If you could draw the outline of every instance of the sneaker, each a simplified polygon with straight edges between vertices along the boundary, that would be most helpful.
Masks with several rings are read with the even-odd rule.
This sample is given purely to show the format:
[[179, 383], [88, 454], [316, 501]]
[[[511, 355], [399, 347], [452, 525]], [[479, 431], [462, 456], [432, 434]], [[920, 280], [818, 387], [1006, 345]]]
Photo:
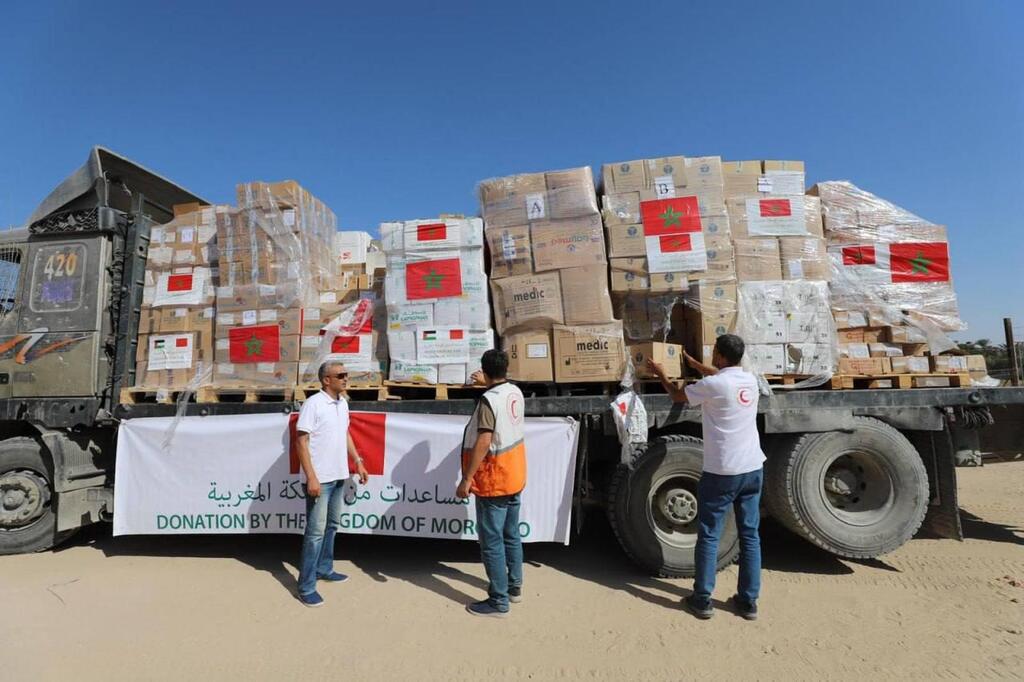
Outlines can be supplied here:
[[732, 601], [737, 614], [749, 621], [757, 620], [758, 616], [758, 611], [756, 601], [754, 602], [748, 603], [737, 595], [733, 595]]
[[714, 614], [714, 610], [710, 604], [705, 605], [701, 605], [695, 602], [693, 595], [690, 595], [683, 599], [683, 604], [687, 611], [699, 619], [704, 620], [712, 618]]
[[522, 590], [521, 586], [515, 586], [513, 587], [509, 587], [508, 592], [509, 601], [512, 603], [520, 603], [522, 600]]
[[344, 574], [334, 571], [330, 573], [325, 575], [319, 575], [317, 579], [332, 582], [340, 583], [348, 580], [348, 576]]
[[504, 618], [508, 617], [508, 611], [502, 611], [491, 605], [487, 600], [467, 604], [466, 610], [473, 615], [479, 616], [500, 618]]
[[299, 601], [304, 605], [311, 608], [324, 606], [324, 600], [318, 592], [313, 592], [305, 595], [299, 593], [298, 597]]

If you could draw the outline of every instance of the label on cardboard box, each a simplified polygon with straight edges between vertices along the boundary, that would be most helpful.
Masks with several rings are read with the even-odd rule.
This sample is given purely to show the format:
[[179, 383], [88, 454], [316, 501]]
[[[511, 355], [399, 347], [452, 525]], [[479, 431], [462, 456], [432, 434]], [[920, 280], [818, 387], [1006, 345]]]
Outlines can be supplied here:
[[547, 216], [546, 207], [546, 195], [542, 192], [537, 193], [527, 193], [525, 200], [528, 220], [536, 220], [543, 219]]
[[195, 240], [195, 232], [194, 228], [188, 227], [186, 228], [182, 228], [179, 232], [179, 241], [182, 243], [193, 243]]
[[803, 197], [786, 197], [766, 198], [762, 197], [746, 199], [747, 232], [751, 236], [773, 236], [804, 235], [808, 234], [806, 227], [804, 214], [805, 210]]
[[468, 355], [468, 330], [462, 327], [431, 327], [421, 326], [416, 329], [416, 352], [417, 362], [421, 364], [442, 364], [465, 363], [469, 361]]
[[657, 199], [672, 198], [676, 197], [674, 180], [671, 175], [664, 175], [654, 178], [654, 189]]
[[151, 371], [191, 369], [193, 364], [194, 334], [187, 333], [185, 334], [163, 335], [150, 335], [148, 343], [147, 369]]
[[241, 317], [241, 322], [243, 326], [249, 326], [258, 324], [258, 312], [255, 310], [247, 310], [242, 312]]
[[282, 213], [282, 217], [284, 225], [289, 226], [294, 226], [296, 222], [296, 213], [294, 209], [285, 209]]
[[530, 359], [541, 359], [549, 357], [549, 345], [546, 343], [528, 343], [526, 346], [526, 357]]

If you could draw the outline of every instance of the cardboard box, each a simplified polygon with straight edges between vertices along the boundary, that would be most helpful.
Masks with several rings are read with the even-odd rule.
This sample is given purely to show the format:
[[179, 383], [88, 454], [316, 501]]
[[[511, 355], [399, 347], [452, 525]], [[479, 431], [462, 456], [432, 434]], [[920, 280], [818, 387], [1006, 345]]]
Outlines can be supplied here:
[[778, 240], [773, 238], [762, 238], [760, 239], [735, 239], [734, 243], [737, 280], [741, 282], [782, 280], [781, 258]]
[[611, 301], [607, 283], [607, 268], [603, 265], [593, 265], [586, 267], [568, 268], [559, 271], [564, 322], [567, 326], [612, 323], [614, 319]]
[[191, 331], [191, 322], [190, 309], [187, 307], [175, 307], [173, 308], [161, 308], [158, 329], [159, 333], [171, 333]]
[[903, 356], [903, 350], [902, 346], [893, 344], [875, 342], [868, 344], [870, 357], [899, 357]]
[[808, 280], [831, 281], [831, 264], [827, 253], [825, 239], [813, 237], [783, 237], [779, 239], [783, 276], [787, 280]]
[[646, 258], [618, 258], [609, 260], [610, 270], [611, 292], [645, 291], [650, 289], [650, 279], [647, 270]]
[[692, 281], [704, 281], [708, 282], [725, 281], [731, 281], [736, 279], [734, 248], [731, 241], [728, 237], [711, 237], [705, 236], [705, 244], [707, 263], [707, 271], [699, 273], [692, 273], [687, 277]]
[[890, 358], [840, 358], [838, 370], [839, 374], [860, 375], [866, 375], [870, 376], [890, 374], [891, 372]]
[[896, 374], [926, 374], [930, 372], [930, 359], [927, 357], [915, 356], [917, 357], [893, 357], [889, 358], [891, 364], [892, 372]]
[[864, 343], [841, 343], [838, 345], [840, 357], [844, 357], [858, 359], [866, 359], [871, 357], [870, 348], [868, 344]]
[[292, 308], [286, 309], [276, 308], [260, 309], [257, 314], [258, 324], [277, 324], [280, 329], [280, 334], [285, 335], [299, 335], [303, 333], [303, 314], [301, 308]]
[[679, 378], [683, 376], [682, 359], [682, 346], [676, 344], [652, 342], [628, 346], [628, 351], [633, 361], [636, 376], [643, 378], [658, 378], [646, 369], [646, 363], [649, 358], [663, 367], [668, 378]]
[[707, 156], [703, 157], [685, 157], [684, 162], [684, 170], [686, 181], [685, 186], [689, 189], [712, 189], [722, 191], [724, 184], [721, 158], [717, 156]]
[[594, 381], [619, 381], [623, 373], [626, 359], [621, 322], [608, 324], [570, 327], [561, 325], [554, 325], [553, 333], [555, 381], [560, 383]]
[[[527, 212], [528, 204], [533, 203], [535, 207], [533, 212], [538, 219], [547, 218], [547, 185], [544, 173], [532, 173], [485, 180], [478, 186], [483, 217], [487, 229], [499, 226], [525, 225], [532, 219]], [[543, 205], [541, 210], [537, 210], [536, 205], [538, 197]]]
[[594, 214], [589, 216], [571, 219], [533, 222], [530, 227], [530, 240], [532, 245], [534, 271], [540, 272], [571, 267], [602, 264], [606, 263], [603, 232], [600, 215]]
[[683, 188], [687, 186], [686, 161], [683, 156], [670, 156], [647, 159], [645, 163], [648, 183], [642, 189], [657, 189], [655, 184], [660, 183], [673, 187]]
[[869, 327], [862, 330], [863, 338], [863, 342], [870, 344], [875, 343], [883, 343], [888, 334], [886, 328], [873, 328]]
[[831, 344], [798, 344], [788, 343], [786, 347], [786, 373], [802, 375], [811, 375], [832, 374], [835, 369], [835, 361]]
[[218, 314], [224, 312], [239, 312], [260, 307], [261, 297], [260, 286], [246, 285], [232, 286], [217, 286], [216, 293], [216, 307]]
[[558, 219], [581, 217], [599, 214], [593, 178], [590, 166], [559, 171], [552, 171], [545, 173], [547, 192], [548, 216], [527, 216], [531, 219], [548, 217]]
[[756, 197], [730, 197], [725, 202], [731, 231], [735, 238], [798, 236], [807, 237], [824, 237], [821, 215], [821, 205], [818, 197], [800, 196], [758, 196]]
[[643, 190], [649, 185], [643, 159], [609, 164], [603, 164], [602, 169], [603, 194]]
[[526, 331], [507, 335], [501, 339], [502, 349], [509, 355], [508, 377], [513, 380], [527, 382], [531, 381], [542, 382], [554, 381], [553, 366], [553, 351], [550, 331]]
[[901, 344], [903, 351], [902, 355], [909, 357], [921, 357], [926, 355], [929, 351], [929, 347], [927, 343], [916, 343], [912, 344]]
[[642, 225], [635, 224], [627, 225], [609, 225], [606, 229], [608, 241], [608, 255], [612, 258], [645, 257], [646, 253], [645, 239]]
[[782, 344], [751, 344], [746, 346], [745, 351], [744, 361], [755, 373], [767, 375], [781, 375], [786, 373], [787, 361], [786, 346]]
[[532, 250], [530, 238], [530, 227], [526, 224], [516, 226], [500, 226], [488, 229], [485, 234], [490, 254], [490, 278], [496, 279], [533, 273]]
[[495, 314], [495, 326], [499, 334], [504, 335], [506, 331], [519, 327], [530, 328], [549, 328], [554, 324], [564, 324], [564, 316], [560, 279], [558, 272], [546, 273], [500, 279], [491, 281], [491, 288]]
[[673, 273], [652, 273], [649, 275], [650, 285], [650, 290], [655, 293], [676, 292], [683, 292], [688, 290], [688, 279], [690, 275], [687, 273]]
[[691, 285], [685, 297], [688, 307], [698, 312], [719, 313], [728, 313], [735, 314], [737, 310], [737, 288], [735, 284], [717, 283]]
[[744, 161], [722, 162], [724, 190], [726, 197], [758, 195], [758, 180], [762, 174], [762, 165], [760, 160]]
[[633, 225], [642, 223], [640, 204], [640, 191], [634, 192], [624, 192], [612, 194], [607, 194], [602, 197], [602, 216], [606, 226], [621, 225]]
[[927, 335], [920, 328], [909, 326], [891, 326], [886, 328], [885, 332], [880, 340], [891, 343], [912, 344], [927, 344]]
[[931, 356], [931, 368], [933, 373], [963, 373], [971, 371], [968, 365], [968, 356], [942, 355], [937, 356]]
[[861, 344], [866, 343], [864, 333], [864, 329], [859, 328], [857, 329], [841, 329], [837, 330], [837, 342], [840, 344]]
[[868, 317], [863, 311], [848, 311], [834, 310], [833, 315], [837, 329], [843, 330], [844, 329], [859, 328], [868, 326]]

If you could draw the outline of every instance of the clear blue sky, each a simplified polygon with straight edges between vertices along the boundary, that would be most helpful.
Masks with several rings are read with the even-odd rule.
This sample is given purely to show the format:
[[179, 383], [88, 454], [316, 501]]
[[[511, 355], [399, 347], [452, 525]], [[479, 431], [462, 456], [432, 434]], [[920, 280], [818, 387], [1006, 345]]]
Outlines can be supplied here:
[[1004, 314], [1024, 323], [1024, 52], [1024, 2], [685, 2], [317, 3], [311, 2], [4, 2], [0, 46], [0, 225], [20, 224], [57, 182], [83, 162], [91, 145], [103, 144], [156, 170], [211, 201], [232, 202], [236, 181], [296, 178], [332, 206], [345, 228], [374, 230], [381, 220], [434, 216], [439, 212], [476, 213], [475, 184], [486, 177], [670, 154], [806, 160], [809, 182], [844, 178], [950, 228], [955, 283], [971, 338], [1001, 339]]

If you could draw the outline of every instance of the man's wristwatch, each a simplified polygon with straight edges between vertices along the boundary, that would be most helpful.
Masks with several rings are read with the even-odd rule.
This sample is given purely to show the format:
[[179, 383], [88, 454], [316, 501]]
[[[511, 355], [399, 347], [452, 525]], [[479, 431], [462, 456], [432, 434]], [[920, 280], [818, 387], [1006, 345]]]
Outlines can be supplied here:
[[363, 465], [364, 461], [362, 457], [357, 454], [353, 458], [355, 461], [357, 465]]

